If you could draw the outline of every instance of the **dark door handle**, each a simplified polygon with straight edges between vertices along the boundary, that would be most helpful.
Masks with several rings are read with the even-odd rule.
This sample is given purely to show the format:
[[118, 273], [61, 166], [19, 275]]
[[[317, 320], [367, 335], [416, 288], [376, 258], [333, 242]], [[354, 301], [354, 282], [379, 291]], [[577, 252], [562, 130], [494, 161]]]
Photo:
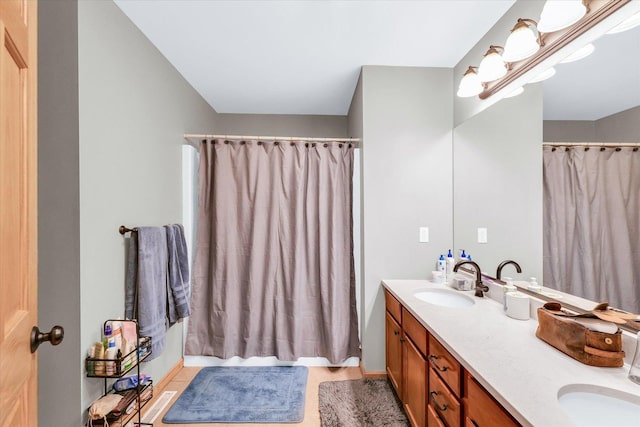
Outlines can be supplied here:
[[63, 341], [64, 335], [64, 331], [63, 327], [57, 325], [52, 327], [51, 331], [47, 333], [42, 333], [37, 326], [32, 327], [30, 343], [31, 353], [34, 353], [43, 342], [49, 341], [54, 346], [59, 344]]

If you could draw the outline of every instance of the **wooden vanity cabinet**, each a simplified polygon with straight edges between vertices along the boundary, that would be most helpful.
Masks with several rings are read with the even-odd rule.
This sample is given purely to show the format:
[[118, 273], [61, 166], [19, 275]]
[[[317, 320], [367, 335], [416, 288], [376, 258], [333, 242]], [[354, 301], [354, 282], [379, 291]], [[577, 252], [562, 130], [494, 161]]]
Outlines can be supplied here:
[[428, 397], [428, 405], [433, 412], [433, 416], [449, 427], [456, 427], [460, 425], [462, 416], [462, 409], [460, 400], [461, 396], [462, 368], [460, 364], [433, 336], [429, 336], [429, 345], [428, 360], [430, 367]]
[[414, 427], [426, 427], [426, 399], [428, 367], [426, 360], [428, 337], [426, 330], [411, 313], [406, 310], [392, 295], [385, 291], [385, 297], [386, 311], [385, 315], [386, 331], [386, 369], [388, 377], [398, 396], [402, 402], [407, 416]]
[[403, 352], [404, 385], [403, 400], [405, 411], [412, 425], [422, 427], [426, 425], [426, 396], [428, 380], [428, 366], [426, 359], [428, 340], [428, 335], [426, 329], [415, 318], [412, 314], [402, 307], [403, 330], [405, 337]]
[[403, 389], [404, 385], [403, 378], [403, 358], [402, 349], [404, 340], [403, 333], [401, 326], [402, 322], [402, 315], [401, 304], [387, 291], [385, 291], [385, 304], [386, 308], [385, 317], [385, 335], [386, 339], [385, 344], [386, 366], [386, 370], [388, 377], [394, 388], [399, 399], [403, 401]]
[[435, 337], [429, 334], [424, 326], [392, 295], [385, 288], [386, 322], [386, 369], [388, 377], [404, 406], [405, 411], [413, 427], [497, 427], [511, 427], [520, 425], [468, 372], [464, 371], [460, 363]]
[[464, 379], [464, 384], [465, 396], [463, 400], [465, 421], [465, 427], [491, 427], [495, 426], [508, 427], [516, 427], [521, 425], [467, 372], [465, 372]]

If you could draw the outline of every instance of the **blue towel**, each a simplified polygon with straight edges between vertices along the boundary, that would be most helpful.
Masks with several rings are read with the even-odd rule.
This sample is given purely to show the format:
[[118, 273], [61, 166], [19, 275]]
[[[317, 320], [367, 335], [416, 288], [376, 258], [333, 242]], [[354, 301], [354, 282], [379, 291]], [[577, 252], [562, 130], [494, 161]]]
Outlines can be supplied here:
[[189, 284], [189, 271], [187, 250], [183, 227], [179, 224], [165, 225], [167, 239], [168, 259], [167, 297], [168, 305], [167, 315], [169, 327], [181, 319], [189, 316], [190, 312], [188, 294]]
[[159, 356], [165, 348], [165, 335], [168, 327], [167, 316], [167, 284], [168, 262], [167, 235], [164, 227], [137, 227], [137, 233], [131, 233], [125, 298], [125, 316], [130, 319], [137, 319], [141, 336], [150, 336], [152, 340], [152, 353], [149, 357], [149, 360]]

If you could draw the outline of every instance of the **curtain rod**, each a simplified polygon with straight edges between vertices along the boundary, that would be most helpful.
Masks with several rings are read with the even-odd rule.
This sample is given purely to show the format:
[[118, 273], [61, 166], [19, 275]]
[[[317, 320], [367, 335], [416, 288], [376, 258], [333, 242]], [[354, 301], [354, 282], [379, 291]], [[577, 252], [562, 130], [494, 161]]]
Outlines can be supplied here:
[[569, 146], [604, 147], [640, 147], [640, 142], [636, 143], [613, 143], [581, 142], [543, 142], [542, 146], [562, 146], [566, 147]]
[[236, 135], [194, 134], [184, 134], [184, 139], [235, 139], [258, 140], [269, 140], [292, 141], [310, 141], [327, 142], [331, 141], [352, 142], [360, 142], [360, 138], [324, 138], [302, 137], [293, 137], [271, 136], [256, 136]]

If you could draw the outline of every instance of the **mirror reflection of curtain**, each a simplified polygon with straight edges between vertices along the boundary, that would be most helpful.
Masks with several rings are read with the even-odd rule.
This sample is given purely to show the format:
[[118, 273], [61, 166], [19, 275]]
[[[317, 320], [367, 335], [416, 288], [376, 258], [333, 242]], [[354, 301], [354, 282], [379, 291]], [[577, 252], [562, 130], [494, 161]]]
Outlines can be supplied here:
[[349, 143], [275, 142], [213, 140], [202, 144], [200, 149], [199, 196], [191, 310], [185, 354], [215, 356], [226, 359], [232, 357], [275, 356], [282, 360], [295, 360], [300, 357], [325, 357], [335, 364], [360, 354], [357, 323], [352, 233], [352, 195], [353, 149]]
[[543, 151], [544, 215], [543, 263], [544, 285], [598, 302], [608, 301], [610, 305], [636, 313], [640, 313], [640, 151], [631, 147], [608, 148], [575, 146], [570, 148], [544, 146]]

